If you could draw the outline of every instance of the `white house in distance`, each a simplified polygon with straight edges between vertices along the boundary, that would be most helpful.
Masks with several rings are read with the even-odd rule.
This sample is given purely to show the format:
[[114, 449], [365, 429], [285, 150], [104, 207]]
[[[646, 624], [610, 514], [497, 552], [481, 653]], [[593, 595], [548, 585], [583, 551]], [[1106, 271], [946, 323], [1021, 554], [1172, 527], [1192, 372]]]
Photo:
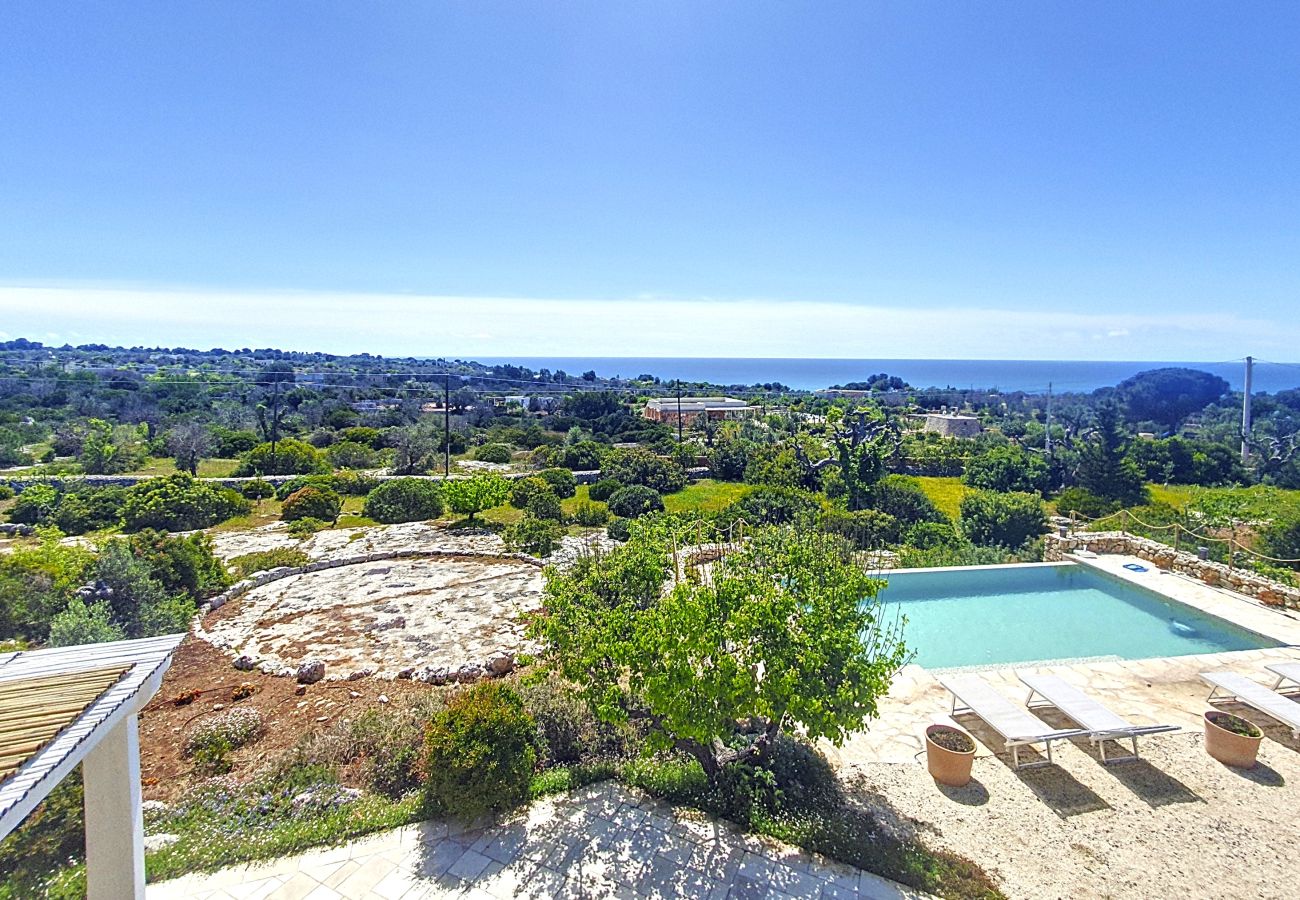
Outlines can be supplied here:
[[739, 399], [723, 397], [699, 397], [681, 398], [650, 398], [643, 411], [643, 416], [652, 421], [676, 425], [679, 414], [684, 425], [692, 425], [704, 420], [740, 419], [757, 414], [759, 408]]
[[175, 650], [185, 635], [179, 634], [154, 638], [0, 654], [0, 839], [12, 832], [78, 763], [83, 764], [87, 900], [143, 900], [145, 877], [137, 716], [157, 691]]

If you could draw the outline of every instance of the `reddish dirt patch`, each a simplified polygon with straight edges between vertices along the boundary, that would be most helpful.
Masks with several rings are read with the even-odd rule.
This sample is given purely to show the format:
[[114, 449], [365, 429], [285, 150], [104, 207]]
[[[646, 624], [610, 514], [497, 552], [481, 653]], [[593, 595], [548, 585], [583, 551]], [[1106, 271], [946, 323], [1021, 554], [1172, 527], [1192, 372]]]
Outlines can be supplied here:
[[[180, 646], [156, 696], [139, 716], [141, 768], [144, 798], [171, 802], [199, 780], [190, 761], [181, 754], [187, 732], [198, 722], [235, 707], [255, 708], [262, 714], [266, 727], [261, 739], [231, 755], [235, 777], [245, 776], [294, 746], [307, 733], [328, 727], [339, 718], [353, 718], [368, 708], [383, 707], [377, 697], [385, 695], [394, 703], [439, 689], [415, 682], [371, 679], [327, 682], [306, 686], [302, 696], [294, 693], [300, 686], [293, 679], [235, 670], [228, 655], [191, 635]], [[232, 695], [246, 683], [252, 688], [251, 696], [234, 702]]]

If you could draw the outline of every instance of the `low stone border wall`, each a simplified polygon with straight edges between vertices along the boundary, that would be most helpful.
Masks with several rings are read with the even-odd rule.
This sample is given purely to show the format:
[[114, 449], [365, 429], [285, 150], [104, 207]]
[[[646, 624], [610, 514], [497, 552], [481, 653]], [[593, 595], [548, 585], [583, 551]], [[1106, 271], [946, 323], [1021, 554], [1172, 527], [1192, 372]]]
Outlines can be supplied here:
[[1136, 556], [1164, 569], [1194, 578], [1212, 586], [1223, 587], [1253, 598], [1266, 605], [1300, 610], [1300, 589], [1285, 585], [1248, 570], [1209, 560], [1202, 560], [1195, 554], [1180, 551], [1160, 542], [1119, 531], [1109, 532], [1073, 532], [1066, 536], [1046, 535], [1043, 559], [1050, 561], [1062, 561], [1067, 554], [1077, 550], [1086, 550], [1099, 554], [1118, 554]]
[[[273, 568], [255, 574], [236, 583], [225, 591], [204, 602], [191, 623], [194, 636], [223, 651], [233, 650], [226, 642], [214, 638], [204, 629], [203, 620], [205, 616], [252, 590], [285, 578], [343, 567], [392, 560], [452, 558], [473, 558], [516, 561], [542, 569], [546, 563], [530, 555], [518, 553], [447, 549], [379, 551], [315, 561], [302, 566]], [[306, 685], [322, 680], [356, 680], [370, 676], [417, 680], [433, 684], [470, 683], [484, 677], [498, 677], [509, 673], [517, 666], [514, 656], [503, 651], [479, 663], [468, 662], [453, 670], [446, 668], [407, 668], [393, 674], [364, 670], [326, 675], [324, 661], [306, 658], [297, 668], [283, 666], [242, 654], [233, 660], [234, 667], [242, 671], [257, 669], [265, 674], [281, 677], [293, 677]]]

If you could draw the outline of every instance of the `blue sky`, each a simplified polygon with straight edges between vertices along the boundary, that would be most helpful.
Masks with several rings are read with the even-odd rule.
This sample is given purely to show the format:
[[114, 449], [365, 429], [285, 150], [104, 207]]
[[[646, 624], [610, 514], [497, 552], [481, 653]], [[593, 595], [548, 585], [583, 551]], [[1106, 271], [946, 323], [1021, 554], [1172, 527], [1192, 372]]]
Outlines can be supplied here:
[[246, 345], [438, 355], [653, 355], [1227, 359], [1247, 354], [1295, 360], [1300, 342], [1300, 5], [1269, 3], [397, 3], [105, 3], [72, 7], [14, 1], [4, 5], [0, 59], [0, 332], [54, 340]]

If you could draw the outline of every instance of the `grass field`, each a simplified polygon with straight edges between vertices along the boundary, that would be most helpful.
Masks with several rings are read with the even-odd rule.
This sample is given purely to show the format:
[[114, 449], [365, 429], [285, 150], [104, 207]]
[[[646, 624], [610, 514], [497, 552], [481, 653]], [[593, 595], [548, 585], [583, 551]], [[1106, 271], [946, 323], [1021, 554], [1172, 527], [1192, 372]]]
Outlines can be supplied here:
[[690, 484], [681, 491], [664, 497], [666, 512], [680, 514], [718, 512], [735, 502], [752, 490], [752, 486], [747, 484], [716, 481], [711, 479], [703, 479]]
[[917, 480], [926, 494], [944, 514], [953, 519], [958, 518], [961, 500], [969, 490], [958, 477], [917, 476]]
[[[224, 478], [232, 476], [239, 463], [238, 459], [224, 459], [215, 458], [201, 460], [198, 469], [198, 477]], [[137, 475], [162, 476], [174, 474], [177, 470], [173, 459], [169, 457], [150, 457], [142, 468], [126, 474]]]

